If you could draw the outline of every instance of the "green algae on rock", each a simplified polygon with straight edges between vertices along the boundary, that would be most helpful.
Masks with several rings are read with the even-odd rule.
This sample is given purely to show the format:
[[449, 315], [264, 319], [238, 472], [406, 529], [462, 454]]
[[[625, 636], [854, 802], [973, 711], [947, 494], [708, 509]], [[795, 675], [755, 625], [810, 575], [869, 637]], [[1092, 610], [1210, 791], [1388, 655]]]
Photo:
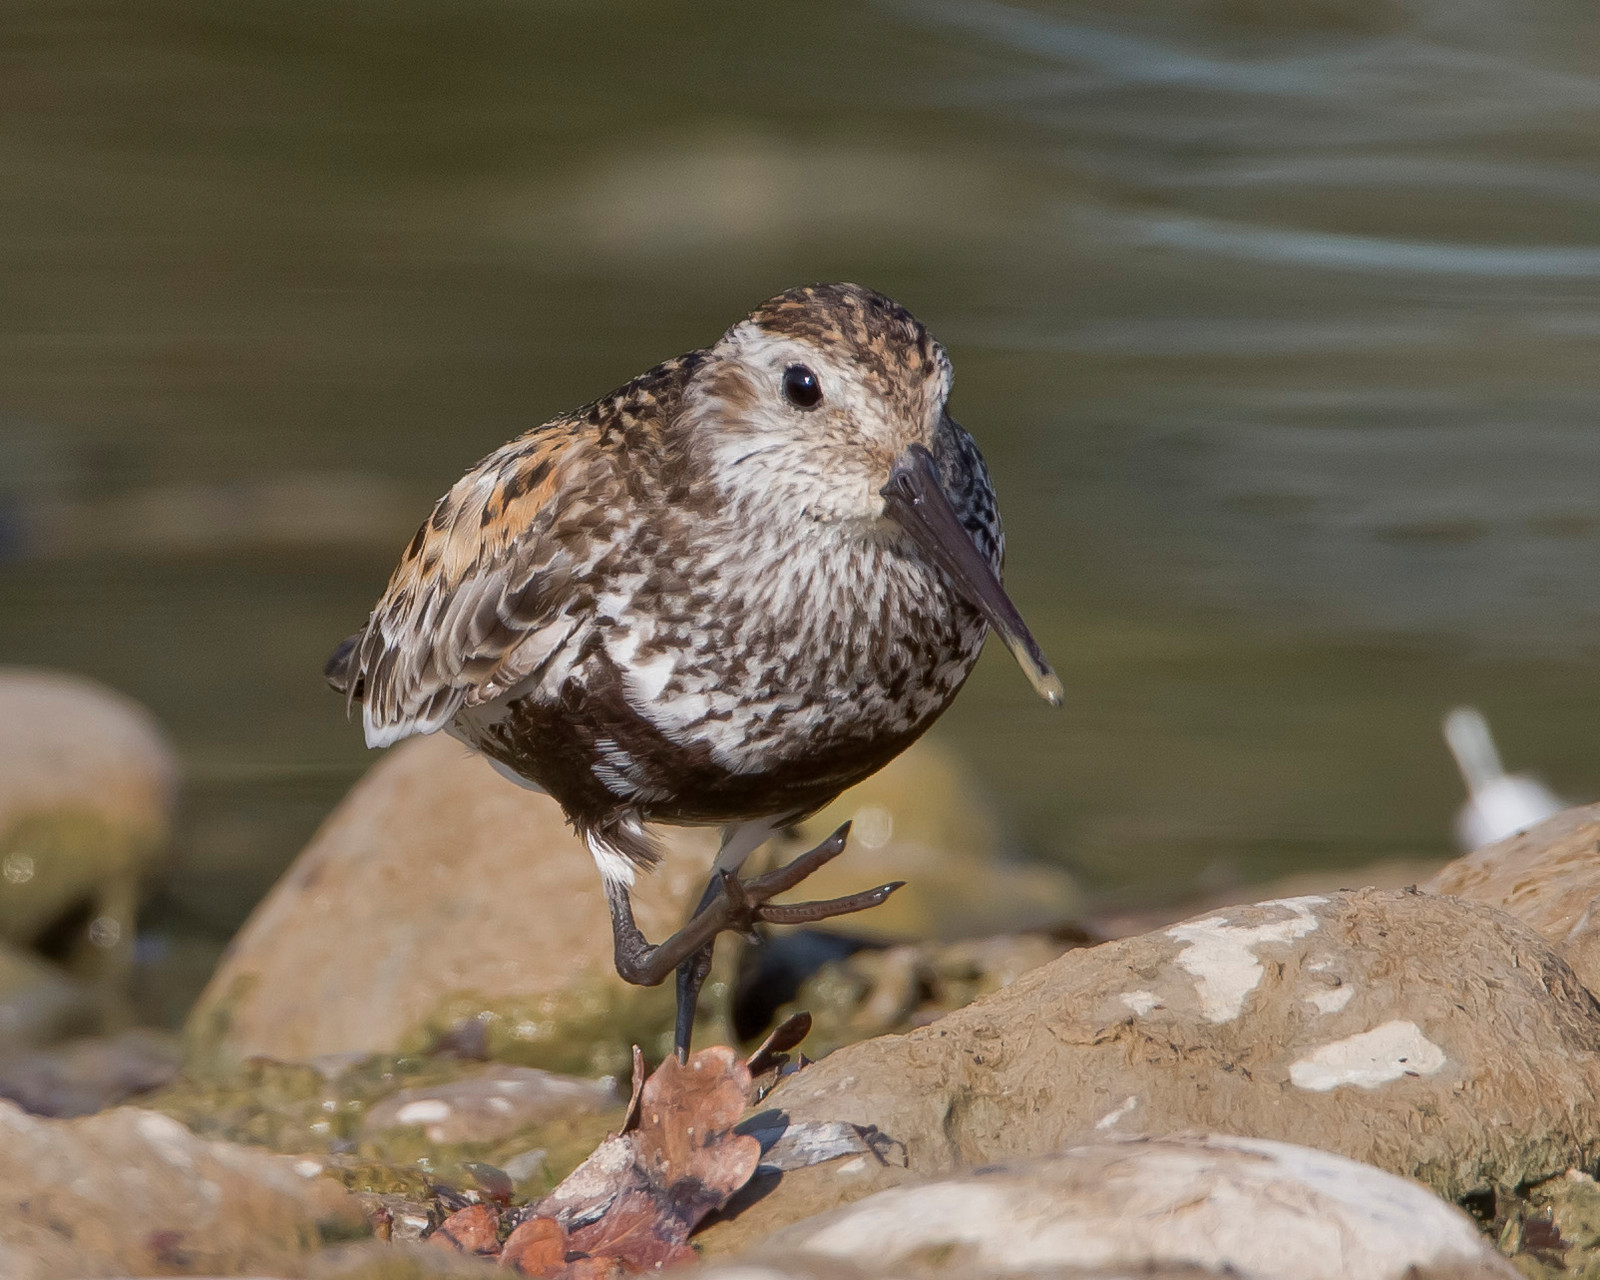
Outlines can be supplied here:
[[574, 1074], [621, 1077], [629, 1073], [633, 1045], [645, 1046], [648, 1055], [659, 1059], [671, 1050], [672, 1003], [664, 988], [631, 987], [610, 976], [600, 976], [535, 996], [494, 1000], [465, 991], [448, 994], [419, 1024], [401, 1037], [400, 1048], [419, 1053], [466, 1033], [478, 1038], [483, 1056], [503, 1062]]
[[595, 1107], [593, 1088], [561, 1115], [542, 1114], [532, 1122], [512, 1122], [503, 1132], [469, 1141], [437, 1142], [428, 1137], [426, 1118], [378, 1129], [368, 1123], [375, 1107], [402, 1091], [457, 1084], [483, 1074], [486, 1064], [447, 1057], [375, 1056], [325, 1066], [253, 1058], [228, 1071], [189, 1075], [145, 1100], [145, 1106], [177, 1119], [198, 1134], [311, 1158], [351, 1190], [425, 1198], [439, 1183], [462, 1188], [474, 1185], [473, 1163], [501, 1167], [535, 1149], [545, 1153], [519, 1191], [541, 1194], [580, 1162], [621, 1118], [620, 1100], [601, 1110]]

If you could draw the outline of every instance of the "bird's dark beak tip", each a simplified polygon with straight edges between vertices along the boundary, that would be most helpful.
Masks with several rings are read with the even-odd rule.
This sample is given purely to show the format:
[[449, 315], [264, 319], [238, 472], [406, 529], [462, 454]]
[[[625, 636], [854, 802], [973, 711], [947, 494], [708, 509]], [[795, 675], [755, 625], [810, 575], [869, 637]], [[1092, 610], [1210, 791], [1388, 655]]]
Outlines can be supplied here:
[[941, 568], [973, 606], [979, 610], [1012, 653], [1037, 693], [1057, 709], [1064, 701], [1063, 687], [1007, 594], [993, 566], [980, 554], [944, 491], [934, 458], [924, 446], [914, 444], [895, 462], [888, 481], [880, 491], [885, 500], [886, 510], [911, 536], [925, 555]]

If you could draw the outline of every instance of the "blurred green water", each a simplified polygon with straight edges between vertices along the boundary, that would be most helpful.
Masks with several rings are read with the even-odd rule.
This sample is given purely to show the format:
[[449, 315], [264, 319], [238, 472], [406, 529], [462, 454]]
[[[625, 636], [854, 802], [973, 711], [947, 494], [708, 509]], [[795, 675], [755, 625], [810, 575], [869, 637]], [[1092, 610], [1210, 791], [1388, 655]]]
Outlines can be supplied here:
[[360, 3], [16, 0], [0, 27], [0, 660], [81, 669], [149, 702], [178, 737], [191, 778], [183, 848], [148, 917], [154, 931], [203, 956], [223, 940], [369, 758], [317, 674], [330, 646], [361, 621], [420, 514], [469, 462], [514, 433], [720, 331], [757, 301], [800, 280], [857, 278], [909, 304], [950, 347], [959, 374], [954, 408], [989, 453], [1008, 522], [1012, 588], [1069, 686], [1067, 710], [1052, 716], [994, 653], [937, 732], [985, 777], [1028, 851], [1072, 864], [1096, 890], [1144, 901], [1302, 868], [1444, 852], [1460, 788], [1438, 737], [1438, 717], [1458, 700], [1486, 707], [1508, 757], [1577, 799], [1600, 795], [1600, 555], [1600, 17], [1583, 5], [1373, 1], [714, 6], [639, 4]]

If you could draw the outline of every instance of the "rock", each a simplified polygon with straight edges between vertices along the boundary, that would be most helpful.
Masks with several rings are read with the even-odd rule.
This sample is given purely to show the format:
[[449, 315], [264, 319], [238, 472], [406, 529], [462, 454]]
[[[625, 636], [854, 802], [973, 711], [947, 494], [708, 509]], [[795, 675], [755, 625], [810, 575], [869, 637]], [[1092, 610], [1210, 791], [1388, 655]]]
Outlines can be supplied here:
[[[999, 1280], [1002, 1276], [1018, 1274], [977, 1270], [946, 1271], [937, 1257], [930, 1261], [918, 1260], [915, 1269], [885, 1272], [872, 1266], [869, 1261], [857, 1262], [796, 1253], [775, 1254], [763, 1250], [758, 1261], [732, 1260], [682, 1272], [685, 1279], [728, 1280], [879, 1280], [891, 1276], [896, 1280], [941, 1280], [946, 1276], [967, 1280]], [[1031, 1273], [1043, 1280], [1261, 1280], [1234, 1272], [1223, 1274], [1207, 1269], [1185, 1266], [1157, 1266], [1132, 1272], [1125, 1269], [1069, 1266], [1043, 1268]]]
[[131, 960], [138, 878], [168, 845], [178, 768], [173, 751], [151, 716], [143, 708], [94, 682], [57, 673], [0, 667], [0, 939], [22, 947], [48, 944], [86, 974], [119, 976]]
[[765, 1258], [855, 1264], [871, 1275], [894, 1276], [921, 1261], [917, 1274], [926, 1277], [1057, 1275], [1202, 1274], [1288, 1280], [1398, 1280], [1432, 1276], [1454, 1280], [1509, 1280], [1519, 1273], [1489, 1247], [1469, 1218], [1416, 1184], [1328, 1152], [1277, 1142], [1221, 1136], [1101, 1141], [1048, 1157], [889, 1190], [782, 1230], [743, 1261], [757, 1265]]
[[1446, 865], [1422, 887], [1431, 892], [1453, 895], [1496, 907], [1519, 918], [1548, 939], [1590, 989], [1600, 991], [1600, 912], [1592, 910], [1600, 893], [1600, 808], [1600, 804], [1568, 809], [1510, 838], [1481, 848]]
[[57, 967], [26, 952], [0, 944], [0, 1043], [13, 1050], [49, 1043], [66, 1035], [92, 1029], [99, 1020], [102, 1002], [92, 986]]
[[419, 1243], [392, 1243], [364, 1242], [326, 1251], [307, 1265], [300, 1280], [494, 1280], [498, 1273], [491, 1263], [476, 1257]]
[[[495, 1280], [496, 1274], [492, 1264], [482, 1259], [430, 1246], [424, 1243], [367, 1241], [331, 1248], [305, 1260], [292, 1271], [293, 1280]], [[255, 1275], [250, 1280], [289, 1280], [289, 1275], [274, 1277]], [[222, 1280], [218, 1277], [195, 1277], [194, 1280]], [[135, 1280], [125, 1276], [119, 1280]]]
[[353, 1199], [331, 1181], [298, 1172], [295, 1161], [246, 1147], [202, 1140], [166, 1116], [128, 1107], [70, 1121], [34, 1118], [8, 1103], [0, 1103], [0, 1273], [12, 1280], [55, 1280], [63, 1276], [134, 1274], [259, 1274], [294, 1262], [325, 1239], [362, 1233], [365, 1225]]
[[911, 941], [950, 940], [1030, 930], [1071, 920], [1082, 908], [1082, 894], [1062, 869], [1007, 857], [998, 816], [967, 770], [951, 755], [924, 739], [801, 825], [796, 838], [773, 842], [772, 857], [782, 861], [819, 842], [846, 820], [853, 822], [847, 852], [805, 882], [804, 897], [821, 898], [846, 895], [893, 879], [907, 882], [885, 904], [871, 911], [828, 921], [829, 930], [863, 937]]
[[1154, 931], [1189, 918], [1238, 905], [1242, 901], [1268, 900], [1323, 894], [1359, 888], [1403, 889], [1421, 886], [1446, 864], [1439, 858], [1393, 858], [1347, 867], [1315, 867], [1302, 869], [1266, 881], [1233, 885], [1168, 904], [1157, 904], [1093, 914], [1082, 920], [1085, 928], [1101, 941]]
[[[615, 1107], [618, 1100], [613, 1090], [596, 1082], [518, 1066], [491, 1064], [465, 1078], [434, 1086], [403, 1089], [382, 1100], [367, 1113], [363, 1126], [369, 1133], [404, 1126], [420, 1126], [430, 1143], [445, 1144], [488, 1142], [516, 1131], [566, 1116], [601, 1112]], [[511, 1173], [514, 1182], [526, 1175]]]
[[820, 1057], [836, 1048], [872, 1036], [904, 1031], [926, 1024], [980, 996], [1001, 989], [1026, 972], [1052, 960], [1083, 941], [1051, 935], [1026, 933], [942, 943], [904, 944], [883, 949], [864, 949], [825, 965], [801, 985], [793, 1000], [778, 1011], [778, 1019], [803, 1009], [813, 1016], [813, 1027], [804, 1044], [808, 1056]]
[[1505, 1222], [1498, 1241], [1503, 1252], [1518, 1259], [1519, 1267], [1527, 1277], [1592, 1276], [1600, 1273], [1600, 1187], [1589, 1173], [1574, 1169], [1528, 1189], [1509, 1204], [1498, 1206], [1496, 1220]]
[[48, 1049], [0, 1052], [0, 1098], [10, 1099], [31, 1113], [62, 1118], [90, 1114], [160, 1087], [175, 1077], [181, 1065], [181, 1049], [176, 1035], [140, 1027], [113, 1036], [82, 1039]]
[[[305, 1060], [324, 1055], [412, 1048], [482, 1016], [483, 1051], [552, 1070], [625, 1074], [634, 1041], [661, 1052], [674, 1005], [670, 984], [647, 990], [625, 985], [614, 973], [608, 911], [594, 863], [552, 799], [514, 785], [463, 746], [441, 735], [408, 740], [389, 752], [342, 801], [235, 938], [190, 1018], [190, 1030], [200, 1044], [229, 1056]], [[636, 901], [639, 926], [652, 938], [675, 929], [701, 891], [715, 849], [715, 834], [706, 830], [669, 831], [662, 864], [641, 879]]]
[[[1541, 937], [1507, 916], [1477, 905], [1416, 892], [1363, 890], [1234, 908], [1153, 933], [1069, 953], [925, 1028], [851, 1045], [783, 1080], [762, 1105], [794, 1122], [850, 1122], [903, 1144], [909, 1175], [924, 1179], [965, 1167], [1044, 1154], [1085, 1138], [1201, 1130], [1302, 1142], [1423, 1180], [1449, 1199], [1588, 1166], [1600, 1151], [1600, 1006]], [[828, 1165], [787, 1176], [756, 1205], [702, 1235], [742, 1237], [795, 1220], [786, 1202], [813, 1213]], [[881, 1175], [869, 1167], [849, 1178], [834, 1177], [836, 1203], [876, 1189]]]
[[[257, 1057], [215, 1073], [193, 1063], [172, 1085], [141, 1100], [143, 1106], [170, 1116], [204, 1137], [265, 1147], [327, 1169], [350, 1189], [378, 1199], [365, 1202], [394, 1212], [394, 1235], [405, 1236], [416, 1209], [422, 1226], [438, 1225], [430, 1207], [439, 1188], [481, 1189], [490, 1198], [524, 1192], [537, 1195], [586, 1157], [623, 1120], [623, 1104], [605, 1085], [556, 1077], [525, 1069], [464, 1060], [453, 1056], [379, 1055], [353, 1062], [281, 1063]], [[509, 1094], [496, 1089], [496, 1081], [515, 1086]]]

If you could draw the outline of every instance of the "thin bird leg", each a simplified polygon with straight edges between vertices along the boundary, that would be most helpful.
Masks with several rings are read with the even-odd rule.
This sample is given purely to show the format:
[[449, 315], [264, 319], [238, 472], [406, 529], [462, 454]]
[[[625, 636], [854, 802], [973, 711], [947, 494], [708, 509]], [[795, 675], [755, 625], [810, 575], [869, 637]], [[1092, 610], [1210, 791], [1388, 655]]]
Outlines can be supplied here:
[[[711, 969], [714, 947], [714, 938], [677, 966], [676, 973], [677, 998], [674, 1038], [675, 1050], [680, 1063], [686, 1062], [689, 1050], [700, 991]], [[710, 906], [722, 888], [720, 874], [714, 873], [708, 882], [700, 900], [690, 918], [693, 919]]]
[[[618, 974], [633, 985], [656, 986], [725, 930], [749, 931], [758, 923], [809, 923], [878, 906], [904, 883], [894, 882], [849, 897], [787, 905], [768, 903], [768, 899], [797, 885], [844, 850], [849, 827], [847, 822], [819, 845], [772, 872], [744, 883], [725, 870], [714, 877], [714, 887], [722, 891], [710, 897], [685, 926], [660, 944], [649, 944], [637, 927], [626, 886], [607, 883], [614, 938], [614, 957]], [[693, 1011], [680, 1009], [679, 1027], [692, 1022]], [[679, 1044], [686, 1047], [687, 1041], [680, 1033]]]

